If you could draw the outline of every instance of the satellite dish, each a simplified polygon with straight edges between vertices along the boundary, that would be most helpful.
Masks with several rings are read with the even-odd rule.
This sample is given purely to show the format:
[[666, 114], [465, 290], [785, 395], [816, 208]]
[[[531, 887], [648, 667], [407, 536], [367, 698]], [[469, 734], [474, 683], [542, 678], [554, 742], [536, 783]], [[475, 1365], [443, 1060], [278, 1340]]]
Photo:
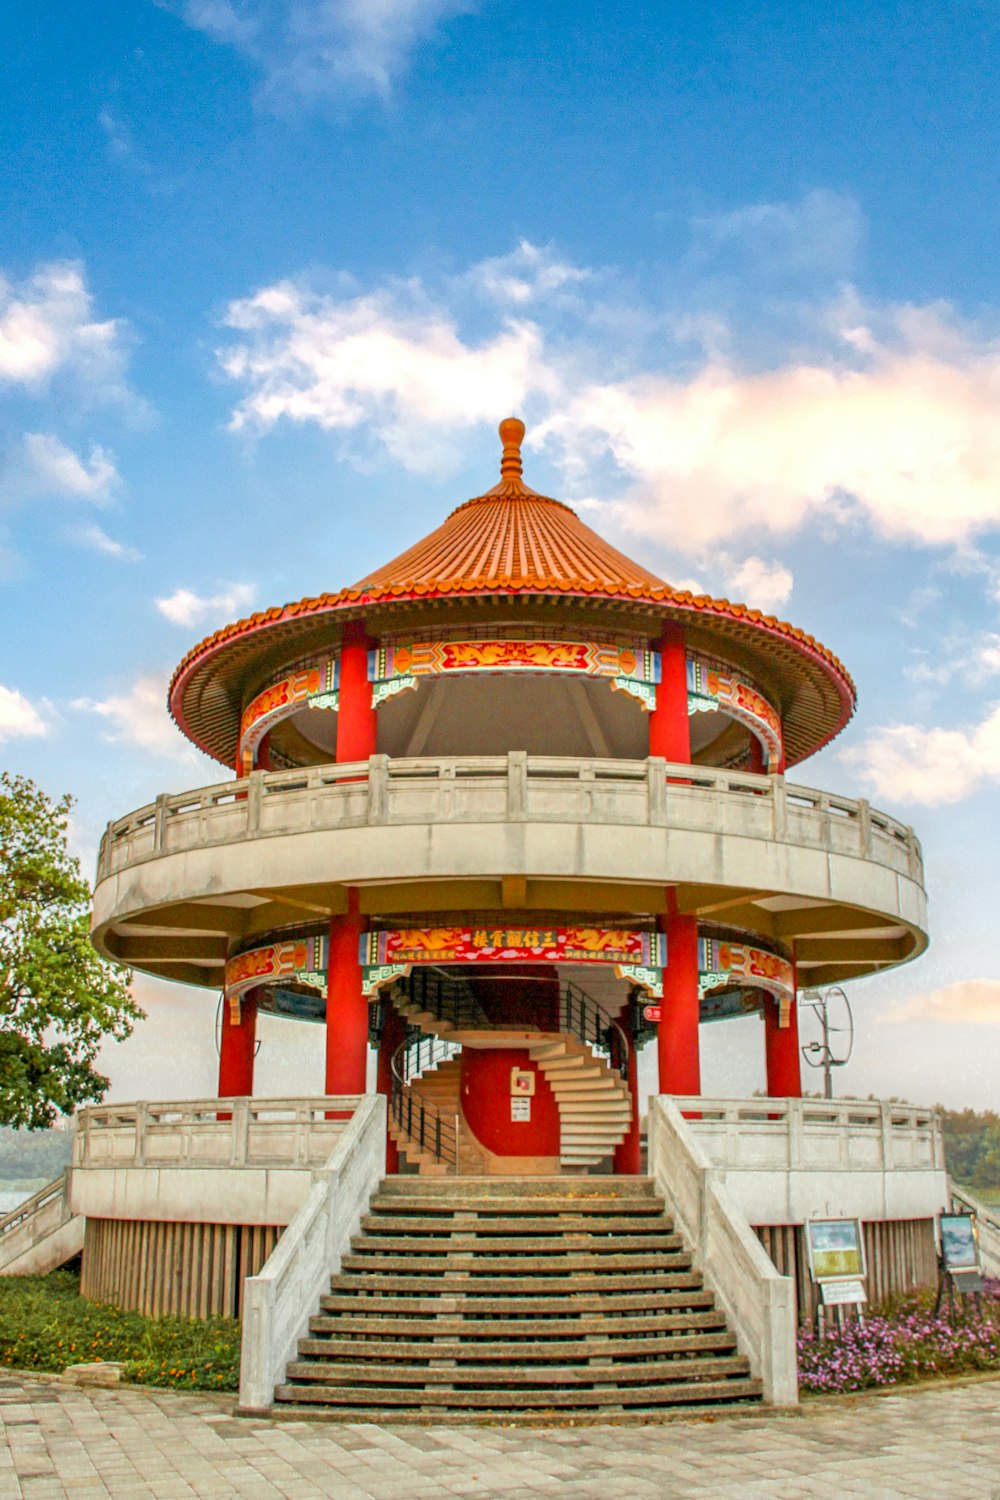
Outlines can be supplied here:
[[851, 1058], [854, 1042], [854, 1017], [848, 998], [841, 986], [833, 986], [825, 990], [805, 990], [799, 997], [799, 1006], [813, 1008], [821, 1029], [821, 1038], [802, 1045], [802, 1055], [811, 1067], [824, 1069], [824, 1098], [833, 1098], [832, 1069], [846, 1065]]

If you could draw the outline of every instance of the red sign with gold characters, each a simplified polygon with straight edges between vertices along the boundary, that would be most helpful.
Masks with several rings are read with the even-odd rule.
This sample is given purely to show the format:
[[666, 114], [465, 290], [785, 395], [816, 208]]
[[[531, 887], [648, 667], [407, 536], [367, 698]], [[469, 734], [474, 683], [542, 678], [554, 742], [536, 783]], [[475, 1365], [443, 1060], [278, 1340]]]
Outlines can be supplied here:
[[360, 939], [360, 959], [365, 972], [365, 991], [370, 994], [414, 964], [433, 963], [465, 964], [490, 962], [613, 963], [620, 977], [628, 977], [658, 996], [662, 991], [662, 972], [666, 949], [665, 937], [656, 932], [576, 926], [554, 928], [521, 926], [514, 928], [456, 926], [433, 929], [408, 929], [366, 933]]

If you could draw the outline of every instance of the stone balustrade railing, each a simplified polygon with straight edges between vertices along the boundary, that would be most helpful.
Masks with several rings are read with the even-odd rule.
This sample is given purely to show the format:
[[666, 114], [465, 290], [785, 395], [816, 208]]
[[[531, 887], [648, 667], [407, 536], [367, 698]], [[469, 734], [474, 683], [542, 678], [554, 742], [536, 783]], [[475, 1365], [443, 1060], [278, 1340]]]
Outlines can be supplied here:
[[82, 1110], [77, 1120], [73, 1156], [73, 1168], [314, 1168], [326, 1161], [360, 1102], [360, 1096], [326, 1096], [311, 1098], [279, 1099], [240, 1098], [103, 1105]]
[[850, 1172], [945, 1171], [944, 1142], [939, 1113], [932, 1109], [881, 1101], [792, 1099], [723, 1099], [691, 1096], [673, 1100], [686, 1115], [701, 1147], [713, 1164], [731, 1171], [815, 1171]]
[[923, 884], [921, 846], [910, 828], [858, 800], [788, 784], [784, 778], [670, 763], [657, 759], [623, 761], [531, 756], [513, 751], [506, 756], [400, 760], [376, 755], [369, 762], [262, 773], [174, 796], [167, 795], [108, 826], [100, 847], [97, 882], [144, 860], [197, 848], [296, 832], [387, 825], [502, 822], [598, 823], [685, 829], [802, 844], [878, 862]]

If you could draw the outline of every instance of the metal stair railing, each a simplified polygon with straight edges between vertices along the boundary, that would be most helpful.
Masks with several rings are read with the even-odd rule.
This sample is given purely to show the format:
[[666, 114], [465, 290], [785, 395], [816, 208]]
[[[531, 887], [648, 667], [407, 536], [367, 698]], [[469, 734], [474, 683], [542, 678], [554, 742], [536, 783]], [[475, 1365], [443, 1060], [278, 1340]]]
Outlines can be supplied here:
[[389, 1105], [390, 1117], [415, 1145], [441, 1162], [457, 1169], [458, 1155], [458, 1119], [456, 1114], [447, 1114], [431, 1101], [423, 1097], [411, 1086], [423, 1073], [456, 1056], [462, 1050], [458, 1045], [435, 1035], [412, 1030], [396, 1050], [392, 1059], [392, 1085]]

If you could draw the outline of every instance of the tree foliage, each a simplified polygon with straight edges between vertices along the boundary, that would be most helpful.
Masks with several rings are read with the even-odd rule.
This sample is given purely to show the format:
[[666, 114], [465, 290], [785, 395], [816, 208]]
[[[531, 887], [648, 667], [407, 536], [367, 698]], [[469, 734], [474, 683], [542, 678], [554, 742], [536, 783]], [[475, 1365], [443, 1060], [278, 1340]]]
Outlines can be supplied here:
[[942, 1114], [946, 1156], [949, 1173], [954, 1181], [974, 1191], [1000, 1192], [1000, 1115], [992, 1111], [977, 1112], [970, 1109], [959, 1111], [944, 1110]]
[[90, 891], [66, 845], [70, 797], [53, 802], [30, 779], [0, 772], [0, 1123], [37, 1128], [51, 1124], [57, 1113], [70, 1114], [81, 1104], [101, 1099], [110, 1082], [92, 1067], [103, 1038], [125, 1039], [142, 1013], [130, 997], [130, 972], [99, 957], [89, 938]]

